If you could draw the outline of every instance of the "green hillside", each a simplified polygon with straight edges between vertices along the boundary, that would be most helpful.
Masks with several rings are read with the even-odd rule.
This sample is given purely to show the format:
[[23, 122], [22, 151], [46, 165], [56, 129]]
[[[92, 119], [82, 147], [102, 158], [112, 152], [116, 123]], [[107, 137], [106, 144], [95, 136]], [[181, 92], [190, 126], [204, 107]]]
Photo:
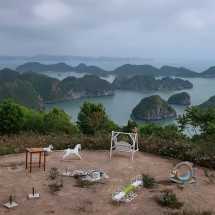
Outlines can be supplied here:
[[210, 97], [207, 101], [206, 101], [199, 105], [198, 106], [199, 108], [206, 109], [211, 108], [215, 108], [215, 96]]
[[20, 81], [9, 82], [1, 84], [0, 85], [0, 104], [4, 99], [8, 99], [9, 98], [16, 102], [16, 103], [21, 104], [29, 108], [32, 108], [39, 107], [38, 94], [34, 87], [27, 81]]
[[13, 81], [18, 80], [18, 79], [20, 75], [18, 72], [5, 68], [6, 69], [0, 70], [0, 83], [9, 82]]
[[58, 79], [52, 78], [42, 74], [40, 74], [33, 72], [24, 72], [20, 77], [21, 80], [25, 80], [31, 83], [32, 85], [38, 93], [43, 99], [45, 101], [50, 101], [56, 98], [55, 93], [58, 90], [54, 88], [60, 81]]
[[207, 77], [215, 77], [215, 66], [214, 66], [212, 67], [211, 67], [200, 74], [202, 74], [202, 76]]
[[52, 78], [42, 74], [34, 72], [29, 71], [22, 74], [8, 69], [3, 69], [5, 70], [0, 70], [0, 83], [1, 91], [0, 102], [5, 99], [12, 98], [16, 102], [22, 105], [29, 107], [37, 107], [40, 105], [37, 98], [40, 98], [40, 103], [52, 103], [67, 100], [86, 97], [105, 96], [114, 94], [114, 89], [110, 83], [105, 80], [101, 79], [97, 76], [91, 75], [86, 75], [82, 78], [78, 78], [70, 77], [60, 81], [58, 79]]

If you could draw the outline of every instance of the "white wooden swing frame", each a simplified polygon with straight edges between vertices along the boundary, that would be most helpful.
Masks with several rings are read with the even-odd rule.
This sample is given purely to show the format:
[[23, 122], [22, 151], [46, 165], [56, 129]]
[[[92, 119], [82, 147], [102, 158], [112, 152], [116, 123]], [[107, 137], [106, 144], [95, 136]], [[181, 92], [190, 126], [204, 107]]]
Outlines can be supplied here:
[[[134, 155], [137, 151], [137, 155], [139, 150], [138, 145], [138, 137], [137, 133], [132, 133], [118, 132], [112, 131], [111, 142], [110, 155], [110, 159], [113, 151], [118, 152], [127, 152], [132, 154], [132, 162], [133, 160]], [[117, 137], [122, 134], [123, 135], [127, 135], [131, 138], [132, 142], [132, 144], [130, 144], [124, 141], [119, 141], [118, 142]]]

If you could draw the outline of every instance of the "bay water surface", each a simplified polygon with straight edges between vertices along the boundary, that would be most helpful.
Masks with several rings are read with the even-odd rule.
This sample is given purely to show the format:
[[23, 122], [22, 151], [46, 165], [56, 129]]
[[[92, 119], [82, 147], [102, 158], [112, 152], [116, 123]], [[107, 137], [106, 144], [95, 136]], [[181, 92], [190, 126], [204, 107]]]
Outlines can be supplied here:
[[[126, 125], [130, 117], [133, 108], [144, 98], [153, 95], [160, 95], [164, 100], [168, 100], [171, 95], [182, 92], [188, 92], [191, 98], [191, 105], [198, 105], [209, 99], [211, 96], [215, 95], [215, 78], [182, 78], [185, 80], [189, 80], [193, 85], [193, 89], [188, 89], [180, 91], [145, 91], [123, 90], [116, 90], [115, 95], [102, 97], [86, 98], [71, 100], [53, 104], [47, 104], [46, 109], [48, 111], [52, 109], [55, 106], [65, 110], [65, 111], [71, 118], [73, 123], [77, 121], [77, 116], [79, 112], [81, 107], [85, 101], [96, 103], [101, 103], [105, 108], [106, 112], [110, 118], [112, 120], [119, 125]], [[184, 109], [188, 106], [182, 105], [171, 105], [176, 111], [178, 116], [184, 114]], [[47, 75], [58, 78], [58, 79], [62, 79], [69, 75], [69, 73], [57, 74], [58, 73], [48, 72]], [[171, 123], [176, 123], [175, 118], [168, 118], [170, 119], [159, 120], [155, 122], [164, 125]], [[110, 76], [104, 79], [112, 83], [114, 76]], [[85, 74], [77, 74], [73, 73], [72, 76], [81, 77]], [[140, 124], [144, 124], [146, 122], [138, 120], [134, 120]]]

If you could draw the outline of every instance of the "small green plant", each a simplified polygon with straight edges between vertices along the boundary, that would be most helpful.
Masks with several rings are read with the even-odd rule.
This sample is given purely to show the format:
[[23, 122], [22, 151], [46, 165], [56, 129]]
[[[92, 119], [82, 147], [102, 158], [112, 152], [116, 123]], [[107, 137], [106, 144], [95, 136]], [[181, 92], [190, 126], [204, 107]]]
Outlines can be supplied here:
[[175, 209], [180, 209], [183, 205], [183, 203], [178, 201], [178, 200], [175, 194], [168, 190], [164, 190], [163, 193], [164, 194], [160, 197], [157, 197], [155, 198], [158, 203], [163, 206], [165, 206]]
[[154, 177], [152, 177], [147, 174], [142, 173], [143, 186], [146, 188], [150, 189], [155, 187], [156, 186], [156, 182]]
[[204, 181], [207, 183], [210, 184], [215, 183], [215, 175], [213, 173], [209, 174], [207, 169], [204, 169], [204, 173], [206, 178], [208, 179]]
[[52, 194], [53, 194], [58, 191], [60, 191], [63, 186], [62, 179], [60, 183], [56, 182], [53, 183], [49, 185], [50, 190]]
[[54, 167], [52, 168], [51, 169], [49, 172], [50, 173], [49, 178], [51, 178], [51, 180], [55, 180], [60, 174], [57, 168], [56, 167]]

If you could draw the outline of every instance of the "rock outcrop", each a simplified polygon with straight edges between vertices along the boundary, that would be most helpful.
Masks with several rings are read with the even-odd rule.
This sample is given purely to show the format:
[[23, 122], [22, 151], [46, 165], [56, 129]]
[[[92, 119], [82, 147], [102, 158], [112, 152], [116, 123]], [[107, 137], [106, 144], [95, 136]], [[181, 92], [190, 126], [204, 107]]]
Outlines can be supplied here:
[[124, 76], [119, 76], [115, 78], [112, 84], [115, 89], [137, 90], [155, 90], [160, 91], [179, 90], [188, 89], [193, 88], [193, 84], [191, 82], [177, 78], [173, 79], [173, 78], [167, 77], [160, 79], [155, 80], [157, 79], [153, 78], [155, 77], [142, 75], [139, 75], [128, 78]]
[[141, 100], [140, 102], [132, 111], [131, 117], [134, 119], [144, 120], [148, 121], [157, 120], [174, 117], [176, 116], [176, 111], [164, 100], [158, 95], [152, 95], [154, 96], [147, 97]]
[[185, 105], [189, 105], [191, 104], [190, 95], [186, 92], [182, 92], [182, 93], [171, 95], [173, 96], [170, 96], [167, 102], [170, 104]]

